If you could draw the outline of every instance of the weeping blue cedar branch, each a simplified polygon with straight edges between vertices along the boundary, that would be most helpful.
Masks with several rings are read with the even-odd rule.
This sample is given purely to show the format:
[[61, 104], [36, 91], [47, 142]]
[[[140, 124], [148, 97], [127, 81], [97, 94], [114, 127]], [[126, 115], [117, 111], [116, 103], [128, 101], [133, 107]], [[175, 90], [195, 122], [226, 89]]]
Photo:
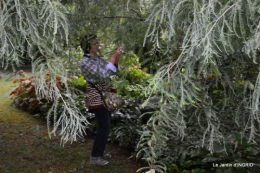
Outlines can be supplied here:
[[[200, 128], [204, 130], [199, 140], [193, 142], [206, 147], [212, 152], [214, 152], [214, 142], [225, 144], [227, 138], [221, 119], [225, 114], [232, 119], [239, 124], [240, 132], [244, 134], [250, 134], [248, 141], [252, 141], [259, 132], [258, 126], [259, 122], [259, 77], [260, 74], [258, 69], [258, 76], [255, 81], [255, 86], [254, 91], [249, 94], [244, 95], [243, 101], [233, 108], [236, 110], [227, 110], [232, 106], [228, 99], [239, 96], [237, 92], [239, 88], [232, 79], [228, 70], [222, 67], [225, 57], [232, 57], [237, 56], [233, 61], [240, 63], [244, 57], [250, 59], [256, 63], [258, 58], [257, 51], [260, 46], [259, 39], [260, 35], [259, 1], [241, 0], [233, 1], [223, 0], [210, 0], [206, 1], [198, 0], [191, 1], [185, 0], [179, 0], [171, 1], [164, 0], [149, 2], [153, 5], [146, 9], [149, 15], [147, 19], [148, 27], [144, 41], [144, 45], [148, 42], [153, 42], [155, 51], [165, 51], [170, 56], [177, 50], [180, 52], [176, 59], [169, 57], [170, 61], [165, 65], [160, 68], [146, 89], [146, 93], [149, 98], [143, 106], [155, 104], [149, 99], [155, 95], [159, 96], [161, 99], [159, 103], [159, 112], [155, 112], [149, 120], [158, 119], [155, 129], [153, 121], [147, 123], [148, 130], [144, 131], [139, 143], [139, 152], [150, 165], [149, 170], [153, 169], [158, 161], [157, 155], [159, 155], [160, 144], [165, 144], [169, 139], [151, 135], [155, 133], [171, 136], [175, 136], [176, 139], [184, 139], [190, 137], [185, 132], [191, 120], [196, 119]], [[212, 74], [216, 81], [221, 81], [223, 85], [224, 100], [222, 109], [218, 109], [209, 93], [209, 85], [206, 81]], [[144, 148], [145, 144], [151, 143], [151, 141], [155, 142], [153, 146], [148, 145]], [[229, 115], [229, 111], [234, 112], [234, 115]], [[164, 172], [161, 168], [157, 172]], [[194, 110], [187, 114], [189, 109]], [[244, 121], [238, 123], [238, 119]], [[241, 59], [237, 55], [241, 54]], [[170, 122], [166, 124], [160, 122]], [[167, 109], [172, 111], [165, 111]]]
[[[47, 121], [48, 130], [50, 136], [58, 133], [61, 137], [61, 143], [65, 143], [69, 141], [73, 142], [84, 135], [86, 127], [88, 123], [85, 116], [81, 112], [77, 106], [76, 101], [69, 95], [74, 95], [76, 91], [67, 84], [67, 75], [66, 70], [60, 58], [64, 51], [61, 43], [68, 43], [69, 29], [69, 24], [67, 19], [65, 6], [58, 0], [11, 0], [7, 1], [1, 1], [1, 5], [0, 18], [1, 22], [0, 26], [1, 48], [0, 58], [2, 68], [6, 69], [10, 66], [12, 66], [14, 72], [17, 67], [21, 66], [24, 59], [31, 59], [33, 68], [32, 73], [35, 79], [35, 85], [36, 93], [38, 98], [44, 98], [53, 102], [52, 106], [48, 112]], [[57, 76], [60, 77], [65, 85], [65, 91], [60, 91], [57, 85]], [[57, 108], [58, 104], [62, 104], [62, 111], [58, 115]], [[46, 83], [45, 75], [50, 75], [50, 82]], [[67, 93], [68, 97], [64, 97], [61, 92]]]

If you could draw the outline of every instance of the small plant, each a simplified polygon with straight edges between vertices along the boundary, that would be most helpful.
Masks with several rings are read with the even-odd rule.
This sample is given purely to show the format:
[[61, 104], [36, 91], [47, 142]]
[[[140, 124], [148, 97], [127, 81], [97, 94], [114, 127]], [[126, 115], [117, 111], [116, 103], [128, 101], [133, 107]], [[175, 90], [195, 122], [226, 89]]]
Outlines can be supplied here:
[[122, 106], [118, 111], [114, 113], [113, 118], [113, 124], [111, 124], [115, 127], [112, 129], [111, 134], [110, 140], [113, 142], [118, 142], [119, 146], [123, 147], [121, 148], [126, 148], [132, 151], [134, 151], [137, 143], [140, 136], [140, 132], [143, 128], [144, 124], [143, 119], [138, 116], [141, 114], [141, 110], [139, 106], [141, 104], [141, 100], [127, 100], [127, 103]]
[[83, 75], [81, 74], [78, 76], [76, 76], [71, 79], [70, 78], [70, 83], [74, 85], [74, 86], [84, 92], [85, 92], [87, 85], [87, 84]]
[[[227, 143], [224, 150], [224, 147], [219, 145], [218, 146], [213, 154], [208, 154], [203, 160], [203, 162], [211, 162], [218, 163], [218, 165], [221, 165], [222, 163], [226, 163], [232, 166], [228, 167], [223, 166], [221, 167], [217, 167], [216, 172], [219, 173], [224, 172], [226, 171], [230, 173], [243, 172], [260, 172], [260, 168], [258, 164], [260, 163], [260, 142], [259, 138], [256, 138], [253, 142], [249, 143], [247, 137], [239, 133], [235, 134], [234, 139], [230, 140], [228, 144]], [[244, 164], [242, 163], [250, 163], [254, 166], [245, 166], [247, 167], [239, 166], [233, 166], [234, 165]]]
[[127, 60], [122, 62], [122, 68], [119, 72], [117, 77], [113, 78], [113, 82], [114, 82], [119, 94], [134, 99], [140, 98], [144, 99], [145, 94], [144, 93], [145, 88], [148, 84], [150, 82], [148, 82], [151, 76], [150, 74], [140, 69], [141, 67], [139, 62], [138, 57], [135, 56], [131, 54], [125, 59]]
[[[47, 108], [48, 110], [48, 100], [47, 100], [43, 98], [37, 98], [35, 91], [35, 87], [34, 78], [32, 77], [25, 77], [17, 79], [16, 79], [12, 82], [20, 84], [9, 94], [12, 96], [13, 102], [14, 105], [27, 111], [31, 113], [38, 113], [42, 111], [46, 111]], [[22, 75], [22, 73], [24, 72], [20, 71]]]
[[[46, 116], [48, 111], [52, 105], [53, 101], [54, 100], [48, 100], [45, 98], [41, 98], [37, 97], [35, 89], [35, 86], [34, 77], [28, 77], [26, 76], [22, 78], [18, 78], [13, 81], [13, 83], [18, 84], [18, 86], [12, 90], [10, 94], [14, 105], [29, 112], [34, 114], [38, 114], [44, 117]], [[72, 79], [70, 80], [70, 84], [75, 86], [75, 91], [78, 87], [78, 92], [74, 92], [79, 94], [77, 95], [73, 95], [74, 99], [77, 100], [78, 106], [79, 106], [81, 110], [85, 110], [84, 99], [84, 94], [83, 96], [81, 90], [85, 89], [86, 84], [81, 76], [77, 79]], [[67, 93], [65, 91], [65, 85], [61, 79], [60, 77], [56, 77], [56, 79], [57, 85], [60, 91], [62, 91], [63, 96], [66, 97]], [[47, 83], [48, 83], [50, 76], [48, 73], [45, 77], [46, 84]], [[60, 103], [57, 109], [58, 113], [59, 111], [59, 107], [63, 106]], [[22, 70], [21, 73], [23, 73]]]
[[26, 77], [27, 75], [23, 70], [19, 70], [18, 73], [21, 77]]
[[[260, 163], [260, 142], [258, 137], [253, 142], [249, 143], [247, 137], [238, 133], [232, 138], [224, 145], [217, 143], [214, 144], [214, 152], [210, 153], [206, 148], [200, 148], [202, 147], [195, 148], [177, 139], [172, 139], [168, 141], [168, 145], [161, 151], [157, 153], [158, 159], [164, 163], [166, 163], [167, 169], [167, 173], [220, 173], [224, 172], [231, 173], [256, 172], [260, 172], [260, 168], [258, 164]], [[247, 164], [251, 164], [248, 166], [242, 167]], [[225, 166], [224, 164], [229, 165]]]

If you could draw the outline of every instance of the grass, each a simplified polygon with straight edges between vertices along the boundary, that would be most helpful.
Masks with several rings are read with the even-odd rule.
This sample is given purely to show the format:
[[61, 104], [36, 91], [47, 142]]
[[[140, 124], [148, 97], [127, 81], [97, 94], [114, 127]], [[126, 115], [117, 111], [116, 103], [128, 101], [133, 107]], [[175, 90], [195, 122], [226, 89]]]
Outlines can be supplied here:
[[46, 122], [42, 119], [22, 111], [12, 106], [12, 101], [9, 96], [10, 91], [15, 87], [11, 80], [6, 80], [2, 78], [0, 81], [0, 157], [0, 172], [3, 173], [134, 173], [141, 166], [133, 160], [127, 159], [131, 154], [127, 151], [119, 148], [114, 145], [107, 144], [106, 151], [111, 153], [113, 157], [110, 161], [109, 165], [103, 166], [95, 166], [89, 164], [89, 158], [93, 141], [93, 137], [87, 136], [83, 139], [71, 144], [67, 144], [64, 146], [60, 145], [60, 140], [58, 136], [50, 138], [48, 135]]

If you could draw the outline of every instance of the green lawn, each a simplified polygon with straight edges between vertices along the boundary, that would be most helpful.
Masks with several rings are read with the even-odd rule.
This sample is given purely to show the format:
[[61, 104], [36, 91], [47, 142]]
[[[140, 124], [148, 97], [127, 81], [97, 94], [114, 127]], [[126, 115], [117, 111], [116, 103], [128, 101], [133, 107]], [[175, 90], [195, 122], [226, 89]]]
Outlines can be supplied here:
[[106, 150], [114, 156], [110, 161], [109, 165], [103, 166], [94, 166], [89, 164], [89, 159], [91, 148], [93, 141], [93, 137], [86, 137], [72, 144], [68, 143], [64, 147], [60, 145], [59, 136], [49, 138], [47, 130], [47, 126], [45, 120], [34, 116], [12, 106], [12, 101], [9, 96], [10, 91], [14, 88], [15, 84], [12, 83], [12, 80], [6, 81], [3, 77], [0, 81], [0, 129], [1, 133], [0, 138], [0, 172], [3, 173], [7, 172], [14, 173], [91, 173], [134, 173], [138, 169], [139, 165], [132, 160], [126, 159], [131, 155], [127, 151], [120, 149], [114, 145], [108, 145]]

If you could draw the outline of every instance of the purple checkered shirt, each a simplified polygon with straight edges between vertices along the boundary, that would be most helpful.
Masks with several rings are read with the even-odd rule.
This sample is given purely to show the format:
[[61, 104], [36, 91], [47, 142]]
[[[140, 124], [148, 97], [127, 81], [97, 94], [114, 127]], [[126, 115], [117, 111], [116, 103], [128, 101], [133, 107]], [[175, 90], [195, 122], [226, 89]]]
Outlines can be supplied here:
[[114, 75], [117, 71], [118, 69], [115, 65], [110, 62], [107, 62], [103, 60], [100, 56], [96, 55], [84, 54], [84, 58], [82, 59], [80, 67], [82, 72], [84, 76], [86, 81], [89, 82], [96, 84], [107, 83], [110, 81], [110, 77]]

